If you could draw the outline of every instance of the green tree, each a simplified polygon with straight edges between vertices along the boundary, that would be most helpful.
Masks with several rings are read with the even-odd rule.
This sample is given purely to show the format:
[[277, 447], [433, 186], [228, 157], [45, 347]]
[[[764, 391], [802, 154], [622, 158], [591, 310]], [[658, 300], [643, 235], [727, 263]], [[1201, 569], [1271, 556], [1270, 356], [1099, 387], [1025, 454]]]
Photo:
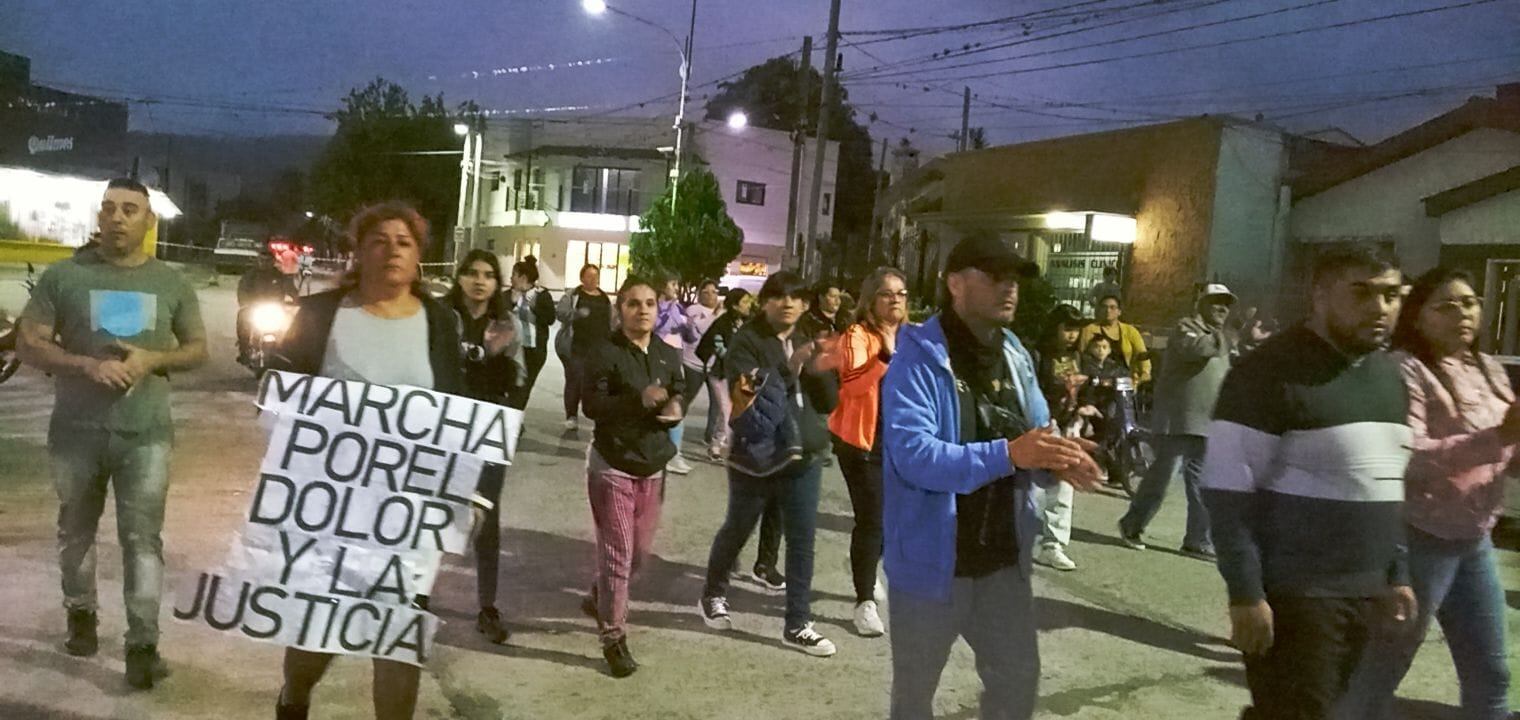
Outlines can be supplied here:
[[337, 218], [346, 218], [365, 205], [387, 200], [402, 200], [414, 204], [433, 226], [435, 239], [430, 256], [441, 257], [445, 243], [436, 241], [452, 222], [458, 198], [459, 158], [455, 155], [422, 155], [414, 153], [456, 150], [460, 143], [452, 128], [460, 120], [473, 121], [479, 110], [469, 103], [449, 112], [441, 95], [422, 97], [420, 104], [414, 104], [403, 87], [379, 77], [365, 86], [350, 91], [333, 117], [339, 126], [311, 173], [309, 196], [318, 211]]
[[677, 208], [672, 212], [668, 184], [664, 193], [640, 218], [640, 231], [632, 235], [630, 242], [630, 258], [634, 273], [646, 277], [663, 272], [673, 273], [684, 287], [690, 287], [704, 279], [722, 276], [725, 268], [742, 250], [743, 232], [729, 215], [717, 179], [707, 170], [698, 166], [680, 178]]
[[[862, 276], [869, 271], [865, 250], [869, 236], [876, 184], [872, 158], [872, 142], [868, 130], [856, 121], [857, 112], [849, 102], [848, 90], [840, 86], [834, 96], [830, 112], [829, 140], [840, 141], [836, 196], [831, 204], [832, 226], [824, 218], [820, 225], [820, 248], [825, 259], [824, 266], [834, 271], [837, 278], [851, 280]], [[801, 101], [802, 70], [800, 64], [788, 55], [771, 59], [748, 69], [736, 79], [722, 83], [714, 97], [707, 103], [707, 118], [724, 119], [734, 110], [744, 110], [752, 125], [789, 132], [800, 126], [806, 126], [810, 134], [816, 127], [816, 109], [821, 102], [822, 76], [816, 69], [810, 68], [809, 84], [810, 96], [805, 106]], [[805, 218], [799, 218], [799, 232], [805, 227]]]

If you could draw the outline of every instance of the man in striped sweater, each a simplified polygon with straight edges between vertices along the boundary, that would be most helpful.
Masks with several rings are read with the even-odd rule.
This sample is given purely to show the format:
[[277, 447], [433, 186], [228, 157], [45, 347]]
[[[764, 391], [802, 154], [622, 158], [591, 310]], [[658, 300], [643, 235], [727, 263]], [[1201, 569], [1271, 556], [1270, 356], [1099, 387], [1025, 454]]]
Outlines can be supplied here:
[[1414, 597], [1407, 578], [1402, 519], [1403, 477], [1412, 437], [1406, 423], [1407, 396], [1397, 364], [1383, 348], [1399, 311], [1403, 281], [1395, 258], [1388, 252], [1365, 246], [1345, 246], [1322, 253], [1313, 271], [1311, 316], [1306, 324], [1275, 336], [1227, 376], [1210, 427], [1202, 482], [1221, 574], [1228, 588], [1233, 642], [1243, 653], [1253, 705], [1242, 717], [1256, 719], [1328, 719], [1364, 649], [1372, 624], [1413, 618]]

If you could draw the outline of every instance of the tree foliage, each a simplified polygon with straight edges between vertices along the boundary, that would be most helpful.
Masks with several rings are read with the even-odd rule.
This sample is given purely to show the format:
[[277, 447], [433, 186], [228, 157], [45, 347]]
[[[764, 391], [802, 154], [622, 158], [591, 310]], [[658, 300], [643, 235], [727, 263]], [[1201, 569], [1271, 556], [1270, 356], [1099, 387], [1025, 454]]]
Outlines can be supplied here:
[[[826, 222], [821, 223], [819, 234], [829, 241], [820, 243], [827, 269], [835, 270], [837, 276], [853, 278], [863, 275], [869, 268], [852, 266], [865, 262], [864, 252], [850, 253], [851, 248], [865, 248], [870, 229], [876, 183], [872, 160], [872, 142], [868, 130], [856, 121], [857, 111], [850, 105], [847, 90], [840, 86], [831, 103], [828, 139], [840, 142], [836, 195], [831, 203], [832, 227]], [[707, 118], [724, 119], [734, 110], [744, 110], [752, 125], [789, 132], [801, 125], [808, 127], [810, 135], [816, 124], [816, 110], [822, 97], [822, 77], [816, 68], [809, 68], [809, 99], [805, 105], [801, 100], [801, 84], [804, 76], [800, 64], [789, 56], [781, 56], [751, 67], [736, 79], [722, 83], [717, 94], [707, 103]], [[804, 219], [799, 221], [799, 231], [806, 226]]]
[[[413, 203], [434, 227], [434, 240], [452, 223], [458, 197], [459, 159], [456, 155], [421, 155], [405, 153], [457, 150], [461, 143], [452, 126], [459, 120], [471, 120], [478, 110], [469, 102], [449, 112], [442, 96], [423, 96], [419, 105], [412, 102], [403, 87], [378, 77], [362, 88], [351, 90], [334, 116], [339, 128], [315, 165], [310, 182], [310, 196], [319, 212], [345, 219], [363, 206], [385, 200], [401, 200]], [[434, 242], [431, 254], [436, 257], [446, 243]]]
[[742, 250], [743, 232], [729, 215], [717, 180], [707, 169], [699, 167], [688, 172], [680, 179], [676, 208], [672, 212], [669, 185], [661, 196], [640, 218], [640, 231], [631, 235], [630, 258], [635, 273], [646, 278], [665, 271], [675, 275], [683, 286], [690, 287], [704, 279], [720, 277], [726, 267]]

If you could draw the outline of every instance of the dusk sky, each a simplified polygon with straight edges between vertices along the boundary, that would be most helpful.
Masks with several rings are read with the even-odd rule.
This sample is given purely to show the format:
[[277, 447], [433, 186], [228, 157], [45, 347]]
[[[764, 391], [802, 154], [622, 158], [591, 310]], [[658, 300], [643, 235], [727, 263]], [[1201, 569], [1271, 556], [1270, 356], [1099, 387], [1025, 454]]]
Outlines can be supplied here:
[[[944, 150], [959, 123], [960, 87], [968, 84], [977, 95], [971, 119], [996, 144], [1215, 111], [1264, 116], [1300, 132], [1334, 125], [1370, 142], [1451, 108], [1472, 94], [1492, 95], [1494, 83], [1520, 80], [1520, 0], [939, 0], [845, 0], [842, 15], [844, 66], [849, 95], [861, 112], [879, 114], [870, 129], [874, 139], [909, 137], [929, 151]], [[210, 134], [325, 133], [333, 126], [321, 117], [349, 89], [379, 75], [401, 83], [414, 95], [442, 93], [450, 103], [473, 98], [486, 108], [558, 116], [606, 111], [661, 95], [671, 96], [628, 114], [674, 113], [677, 57], [674, 44], [662, 32], [615, 15], [587, 16], [577, 0], [242, 0], [109, 2], [40, 0], [0, 0], [0, 49], [32, 57], [34, 81], [80, 92], [132, 100], [132, 129]], [[693, 95], [699, 105], [712, 88], [703, 84], [799, 47], [803, 35], [813, 34], [820, 63], [828, 0], [699, 0]], [[690, 6], [685, 0], [608, 0], [684, 35]], [[906, 65], [889, 77], [870, 68], [981, 42], [1020, 44], [935, 63]], [[860, 31], [928, 28], [1043, 12], [1027, 24], [1005, 23], [903, 39]], [[1114, 58], [1338, 24], [1346, 27], [1131, 59]], [[1436, 8], [1453, 9], [1373, 22], [1357, 21]], [[495, 76], [492, 70], [511, 66], [529, 71]]]

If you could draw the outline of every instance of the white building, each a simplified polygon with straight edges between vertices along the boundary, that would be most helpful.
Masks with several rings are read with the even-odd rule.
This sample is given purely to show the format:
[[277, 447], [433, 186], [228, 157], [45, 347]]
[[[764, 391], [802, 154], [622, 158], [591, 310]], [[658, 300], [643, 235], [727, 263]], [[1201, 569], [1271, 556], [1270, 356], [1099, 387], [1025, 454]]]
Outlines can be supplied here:
[[[531, 254], [539, 259], [543, 285], [555, 290], [576, 284], [579, 268], [587, 262], [601, 266], [603, 289], [614, 290], [628, 274], [628, 240], [639, 228], [639, 216], [660, 196], [669, 173], [674, 132], [666, 119], [587, 118], [515, 120], [491, 124], [484, 133], [481, 192], [474, 246], [490, 248], [499, 255], [515, 259]], [[787, 133], [755, 127], [731, 128], [726, 123], [707, 121], [693, 124], [688, 131], [688, 162], [701, 161], [716, 176], [730, 215], [744, 232], [743, 251], [720, 280], [727, 287], [755, 287], [784, 262], [793, 145]], [[825, 230], [832, 225], [838, 142], [828, 143], [819, 226]], [[813, 146], [808, 142], [801, 163], [797, 220], [799, 234], [805, 226]]]
[[[1505, 295], [1520, 293], [1520, 254], [1520, 84], [1500, 85], [1494, 98], [1475, 97], [1452, 111], [1356, 152], [1332, 155], [1295, 183], [1295, 200], [1291, 213], [1291, 232], [1302, 267], [1317, 247], [1329, 243], [1357, 241], [1386, 243], [1396, 251], [1407, 275], [1414, 276], [1440, 264], [1471, 272], [1493, 309]], [[1514, 323], [1508, 312], [1489, 312], [1489, 338], [1514, 335], [1499, 326]]]

